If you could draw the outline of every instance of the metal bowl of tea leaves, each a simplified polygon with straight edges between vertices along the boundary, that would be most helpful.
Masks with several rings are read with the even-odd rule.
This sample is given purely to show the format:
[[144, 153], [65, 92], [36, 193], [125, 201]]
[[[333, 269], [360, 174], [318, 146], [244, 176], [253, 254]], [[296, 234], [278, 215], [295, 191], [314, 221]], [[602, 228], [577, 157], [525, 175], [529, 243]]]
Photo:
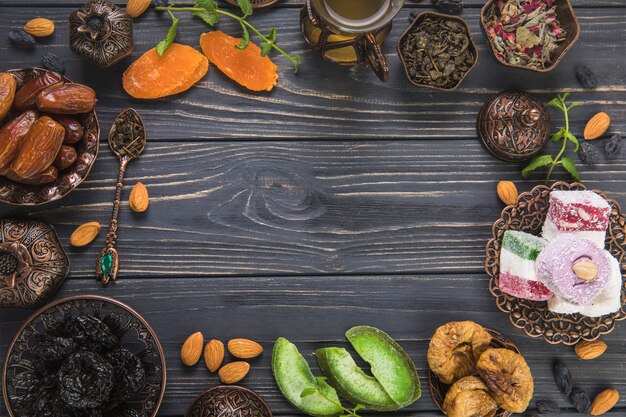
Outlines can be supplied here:
[[454, 90], [458, 87], [477, 62], [478, 54], [468, 26], [462, 18], [433, 12], [423, 12], [418, 15], [399, 39], [397, 49], [407, 77], [411, 83], [417, 86], [446, 91]]

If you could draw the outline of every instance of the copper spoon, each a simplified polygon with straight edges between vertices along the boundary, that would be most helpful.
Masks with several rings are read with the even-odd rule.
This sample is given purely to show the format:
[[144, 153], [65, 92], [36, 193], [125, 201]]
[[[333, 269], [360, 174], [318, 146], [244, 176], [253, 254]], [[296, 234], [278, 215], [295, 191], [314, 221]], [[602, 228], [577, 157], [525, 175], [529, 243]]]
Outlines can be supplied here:
[[108, 142], [113, 153], [117, 155], [120, 164], [113, 205], [113, 211], [105, 241], [105, 247], [98, 256], [96, 264], [96, 278], [106, 286], [111, 280], [116, 281], [119, 263], [119, 255], [114, 246], [117, 238], [118, 217], [124, 176], [128, 163], [133, 159], [138, 157], [144, 149], [147, 140], [142, 119], [134, 109], [126, 109], [119, 114], [112, 125], [109, 135]]

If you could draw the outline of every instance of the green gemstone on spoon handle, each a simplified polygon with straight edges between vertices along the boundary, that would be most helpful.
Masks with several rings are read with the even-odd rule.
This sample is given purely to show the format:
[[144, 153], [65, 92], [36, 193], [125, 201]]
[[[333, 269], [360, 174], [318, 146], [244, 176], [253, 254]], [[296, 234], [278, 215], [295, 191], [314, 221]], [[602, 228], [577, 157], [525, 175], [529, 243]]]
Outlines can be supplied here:
[[99, 254], [96, 265], [96, 277], [103, 285], [107, 285], [109, 281], [117, 279], [119, 256], [115, 246], [117, 238], [118, 219], [124, 175], [128, 164], [131, 160], [139, 156], [144, 149], [147, 140], [142, 119], [134, 109], [126, 109], [117, 116], [110, 131], [108, 141], [112, 152], [117, 155], [120, 165], [116, 185], [112, 216], [110, 221], [104, 249]]

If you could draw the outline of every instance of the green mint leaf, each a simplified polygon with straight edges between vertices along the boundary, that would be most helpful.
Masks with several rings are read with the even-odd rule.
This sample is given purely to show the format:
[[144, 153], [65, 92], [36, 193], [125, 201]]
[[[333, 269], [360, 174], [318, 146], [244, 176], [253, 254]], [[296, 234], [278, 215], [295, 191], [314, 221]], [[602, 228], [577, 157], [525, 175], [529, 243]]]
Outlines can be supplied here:
[[556, 97], [549, 101], [547, 104], [549, 106], [557, 108], [562, 109], [562, 105], [561, 102], [560, 97]]
[[563, 104], [570, 95], [570, 93], [568, 92], [563, 94], [559, 97], [561, 97], [561, 102], [562, 100]]
[[574, 102], [570, 104], [567, 108], [568, 110], [573, 108], [576, 107], [582, 106], [585, 104], [581, 102]]
[[353, 409], [352, 411], [355, 413], [361, 409], [363, 409], [365, 406], [361, 404], [357, 404]]
[[564, 129], [562, 127], [560, 130], [555, 133], [551, 136], [551, 140], [554, 142], [557, 142], [564, 137], [565, 133]]
[[566, 134], [567, 140], [571, 142], [575, 145], [575, 148], [574, 152], [578, 152], [579, 146], [579, 142], [577, 138], [570, 132], [568, 131]]
[[275, 28], [271, 28], [267, 36], [268, 42], [273, 44], [274, 43], [276, 42], [276, 30]]
[[238, 49], [242, 50], [247, 48], [250, 43], [250, 36], [247, 27], [242, 24], [242, 38], [240, 42], [236, 47]]
[[564, 157], [561, 159], [561, 163], [567, 172], [571, 175], [574, 180], [578, 182], [581, 181], [580, 175], [578, 171], [574, 161], [570, 158], [568, 157]]
[[550, 165], [553, 161], [553, 157], [547, 154], [543, 154], [535, 157], [531, 160], [527, 166], [523, 169], [521, 173], [524, 178], [527, 178], [530, 173], [539, 168], [545, 166]]
[[261, 56], [265, 56], [268, 55], [272, 48], [272, 44], [271, 44], [264, 42], [260, 44], [261, 54]]
[[163, 56], [167, 50], [169, 48], [176, 38], [178, 25], [180, 20], [173, 15], [170, 10], [170, 15], [172, 19], [172, 24], [169, 29], [164, 40], [163, 40], [157, 44], [156, 49], [158, 55]]
[[320, 386], [324, 386], [326, 383], [326, 377], [321, 376], [317, 376], [319, 377], [316, 377], [316, 381], [319, 387]]
[[253, 14], [253, 9], [250, 0], [237, 0], [237, 2], [243, 14], [242, 18], [245, 18]]
[[195, 0], [195, 7], [198, 8], [203, 8], [210, 12], [214, 12], [218, 7], [217, 3], [213, 0]]
[[318, 390], [318, 388], [310, 388], [312, 387], [304, 389], [301, 393], [300, 396], [302, 398], [315, 394]]
[[199, 18], [205, 22], [207, 24], [211, 26], [215, 26], [217, 23], [219, 19], [219, 15], [217, 12], [201, 11], [197, 11], [192, 13], [192, 15]]
[[301, 64], [302, 59], [300, 55], [298, 53], [294, 53], [293, 56], [292, 56], [295, 62], [294, 63], [294, 73], [297, 74], [298, 72], [300, 62]]

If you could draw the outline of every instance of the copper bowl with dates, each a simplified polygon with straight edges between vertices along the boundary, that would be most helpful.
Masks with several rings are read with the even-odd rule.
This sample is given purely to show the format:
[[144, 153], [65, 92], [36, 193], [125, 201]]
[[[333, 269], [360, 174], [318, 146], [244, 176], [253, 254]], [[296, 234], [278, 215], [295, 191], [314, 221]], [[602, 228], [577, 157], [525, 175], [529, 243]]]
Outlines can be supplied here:
[[4, 116], [0, 113], [0, 202], [18, 206], [35, 206], [59, 200], [64, 197], [86, 179], [97, 157], [100, 132], [98, 120], [95, 110], [95, 93], [90, 87], [74, 83], [67, 77], [42, 68], [11, 69], [3, 73], [13, 75], [16, 82], [14, 96], [9, 99], [3, 95], [3, 84], [0, 78], [0, 110], [8, 105], [10, 109]]

